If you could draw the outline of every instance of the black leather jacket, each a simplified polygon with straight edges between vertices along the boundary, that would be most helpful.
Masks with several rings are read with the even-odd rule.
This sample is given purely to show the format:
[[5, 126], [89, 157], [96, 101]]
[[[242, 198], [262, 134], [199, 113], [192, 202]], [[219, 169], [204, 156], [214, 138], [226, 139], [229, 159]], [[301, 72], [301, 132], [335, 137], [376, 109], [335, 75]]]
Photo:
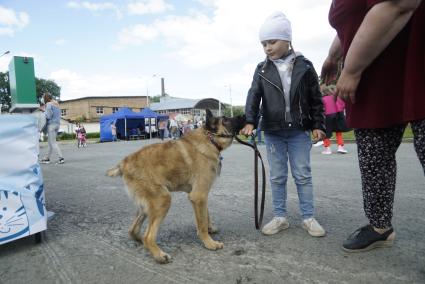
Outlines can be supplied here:
[[320, 129], [325, 131], [325, 122], [324, 109], [317, 75], [311, 62], [301, 55], [297, 55], [295, 59], [292, 72], [290, 92], [290, 111], [292, 122], [288, 122], [285, 116], [285, 102], [282, 84], [278, 71], [274, 63], [268, 59], [258, 64], [253, 77], [253, 81], [247, 97], [245, 110], [246, 118], [246, 122], [256, 125], [261, 103], [262, 121], [262, 129], [265, 131], [272, 131], [290, 128], [295, 128], [307, 130]]

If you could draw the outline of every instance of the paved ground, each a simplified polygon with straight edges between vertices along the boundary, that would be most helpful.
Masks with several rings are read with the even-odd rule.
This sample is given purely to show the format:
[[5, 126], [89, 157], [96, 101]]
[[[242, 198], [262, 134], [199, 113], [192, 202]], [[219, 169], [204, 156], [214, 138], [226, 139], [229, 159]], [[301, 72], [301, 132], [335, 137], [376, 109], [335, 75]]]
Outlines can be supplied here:
[[[73, 144], [61, 145], [67, 163], [63, 165], [43, 165], [47, 207], [57, 214], [49, 221], [45, 241], [37, 246], [30, 237], [0, 246], [0, 283], [283, 283], [425, 283], [425, 219], [424, 214], [425, 192], [425, 180], [411, 143], [404, 143], [398, 151], [398, 190], [396, 194], [394, 225], [397, 233], [397, 240], [393, 248], [376, 250], [359, 254], [347, 254], [340, 249], [341, 241], [357, 227], [365, 223], [363, 212], [355, 144], [346, 145], [351, 154], [323, 156], [318, 148], [312, 149], [312, 162], [315, 190], [317, 218], [327, 230], [327, 236], [322, 238], [312, 238], [301, 228], [296, 193], [293, 181], [289, 181], [289, 218], [291, 225], [289, 229], [276, 235], [267, 237], [255, 230], [253, 216], [252, 151], [248, 147], [236, 144], [224, 152], [222, 175], [218, 178], [210, 195], [210, 213], [221, 231], [214, 238], [224, 242], [225, 248], [216, 252], [205, 250], [197, 238], [192, 209], [185, 193], [173, 193], [173, 204], [161, 228], [158, 240], [163, 249], [171, 255], [173, 262], [166, 265], [158, 265], [142, 246], [128, 238], [127, 229], [134, 215], [134, 208], [124, 191], [120, 179], [105, 177], [104, 172], [126, 155], [147, 144], [149, 141], [90, 144], [87, 148], [79, 149]], [[269, 191], [266, 199], [265, 222], [271, 218], [271, 197]], [[46, 152], [46, 147], [42, 145], [41, 152]]]

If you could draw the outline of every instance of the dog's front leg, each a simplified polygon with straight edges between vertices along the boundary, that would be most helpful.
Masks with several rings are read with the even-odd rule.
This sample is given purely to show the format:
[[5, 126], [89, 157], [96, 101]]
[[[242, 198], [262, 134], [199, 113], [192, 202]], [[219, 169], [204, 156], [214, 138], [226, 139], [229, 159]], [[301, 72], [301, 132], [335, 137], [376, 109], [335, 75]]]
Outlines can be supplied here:
[[197, 224], [197, 231], [199, 238], [203, 241], [204, 245], [207, 249], [213, 250], [217, 250], [223, 248], [223, 243], [215, 241], [211, 238], [208, 232], [209, 219], [208, 214], [207, 204], [208, 192], [197, 192], [196, 190], [192, 190], [192, 191], [189, 195], [194, 211]]

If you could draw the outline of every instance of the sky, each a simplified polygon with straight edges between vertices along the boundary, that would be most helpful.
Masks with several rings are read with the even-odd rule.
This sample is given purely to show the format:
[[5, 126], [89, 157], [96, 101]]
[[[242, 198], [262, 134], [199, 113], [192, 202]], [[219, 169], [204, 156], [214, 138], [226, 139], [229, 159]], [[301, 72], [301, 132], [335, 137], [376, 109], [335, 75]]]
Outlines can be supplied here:
[[232, 105], [244, 105], [256, 65], [265, 58], [258, 36], [259, 29], [266, 17], [275, 11], [283, 11], [292, 23], [294, 49], [312, 61], [318, 74], [336, 32], [328, 24], [328, 12], [331, 0], [141, 0], [102, 1], [28, 0], [0, 0], [0, 55], [7, 51], [11, 53], [0, 57], [0, 72], [6, 72], [12, 56], [25, 56], [34, 58], [36, 77], [55, 81], [61, 88], [61, 101], [90, 96], [122, 96], [159, 95], [161, 91], [160, 80], [164, 78], [166, 93], [174, 97], [199, 99], [204, 98], [215, 98]]

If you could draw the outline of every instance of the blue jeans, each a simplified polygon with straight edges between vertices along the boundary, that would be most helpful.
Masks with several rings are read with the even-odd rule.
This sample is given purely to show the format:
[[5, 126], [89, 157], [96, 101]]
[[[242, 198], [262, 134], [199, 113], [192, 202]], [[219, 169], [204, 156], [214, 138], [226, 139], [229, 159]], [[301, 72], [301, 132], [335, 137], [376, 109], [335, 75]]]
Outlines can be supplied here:
[[270, 179], [272, 194], [274, 211], [275, 217], [285, 217], [287, 212], [286, 204], [287, 196], [288, 159], [291, 168], [291, 172], [295, 182], [297, 189], [301, 214], [303, 219], [314, 217], [313, 191], [310, 160], [310, 152], [312, 145], [309, 131], [293, 129], [278, 131], [269, 131], [265, 132], [265, 139], [270, 170]]

